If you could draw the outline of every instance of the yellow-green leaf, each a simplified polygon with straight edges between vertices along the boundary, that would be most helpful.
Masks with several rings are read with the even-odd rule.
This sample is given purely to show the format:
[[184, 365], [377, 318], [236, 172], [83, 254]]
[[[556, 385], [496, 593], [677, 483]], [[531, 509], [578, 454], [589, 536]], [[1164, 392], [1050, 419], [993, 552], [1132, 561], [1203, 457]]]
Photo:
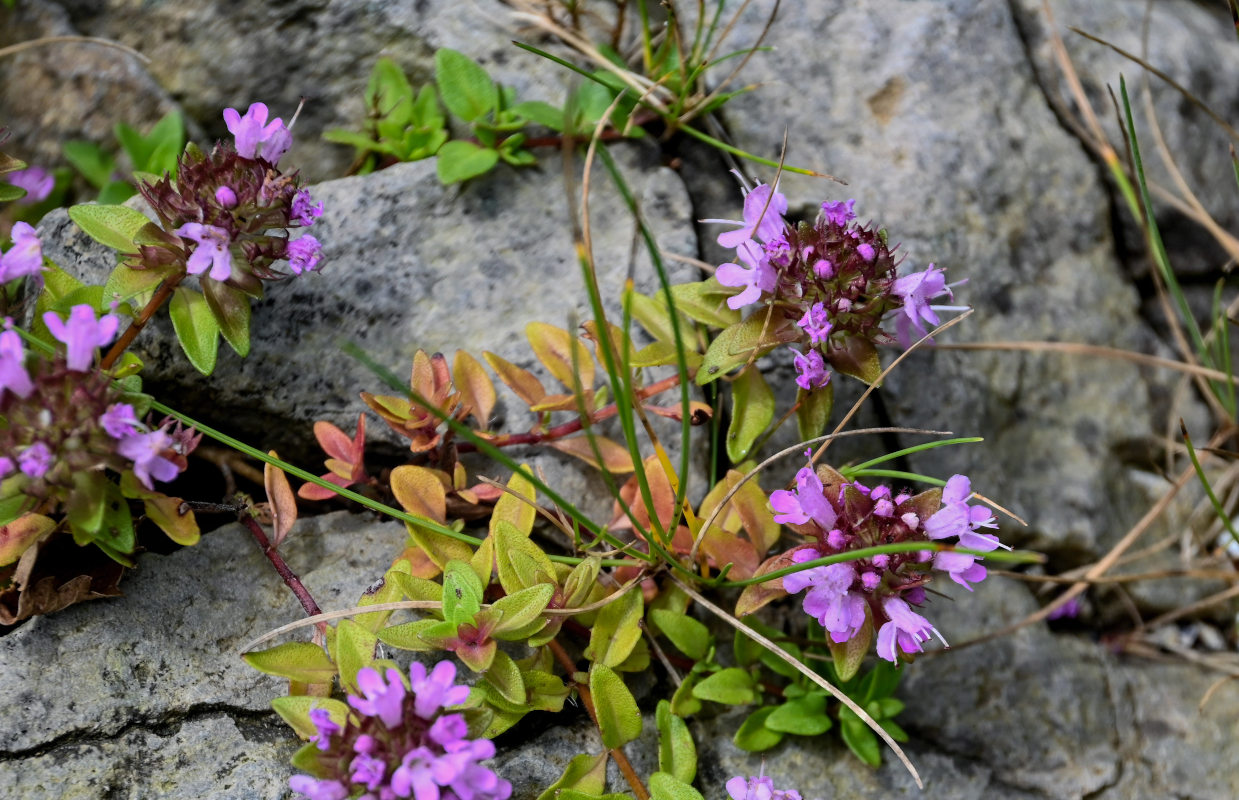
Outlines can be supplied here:
[[606, 605], [600, 612], [591, 631], [590, 643], [586, 651], [586, 657], [595, 662], [614, 668], [627, 658], [642, 636], [641, 621], [643, 614], [642, 592], [631, 590]]
[[271, 703], [273, 710], [293, 728], [297, 735], [304, 739], [317, 735], [318, 731], [310, 717], [310, 712], [315, 709], [325, 709], [332, 721], [343, 728], [349, 715], [349, 707], [344, 703], [336, 699], [308, 696], [286, 696], [273, 699]]
[[589, 671], [589, 687], [593, 697], [599, 727], [604, 746], [608, 749], [614, 749], [636, 739], [642, 731], [642, 719], [635, 700], [624, 682], [612, 669], [601, 663], [594, 663]]
[[577, 381], [583, 389], [591, 388], [594, 380], [594, 362], [588, 350], [581, 341], [565, 330], [546, 323], [533, 322], [526, 325], [526, 334], [536, 356], [552, 375], [571, 392], [575, 392]]
[[746, 319], [723, 330], [711, 343], [703, 359], [695, 381], [701, 386], [720, 378], [735, 368], [764, 355], [780, 344], [794, 341], [797, 337], [786, 320], [772, 312], [758, 311]]
[[124, 206], [112, 205], [86, 204], [74, 206], [68, 209], [69, 216], [81, 229], [101, 244], [123, 253], [132, 253], [136, 251], [133, 240], [138, 230], [147, 224], [150, 220], [140, 212]]
[[733, 405], [733, 412], [726, 439], [728, 458], [735, 464], [746, 459], [755, 441], [766, 429], [774, 418], [775, 408], [774, 395], [760, 371], [753, 364], [738, 375], [731, 385]]
[[[507, 522], [526, 536], [532, 531], [537, 512], [535, 503], [537, 494], [533, 485], [521, 472], [514, 472], [507, 483], [508, 491], [503, 493], [496, 502], [491, 518], [489, 529], [493, 536], [500, 522]], [[522, 464], [522, 470], [529, 472], [531, 468], [526, 464]]]
[[329, 683], [336, 674], [336, 667], [320, 646], [306, 642], [288, 642], [266, 650], [245, 653], [242, 657], [251, 667], [268, 674], [308, 683]]

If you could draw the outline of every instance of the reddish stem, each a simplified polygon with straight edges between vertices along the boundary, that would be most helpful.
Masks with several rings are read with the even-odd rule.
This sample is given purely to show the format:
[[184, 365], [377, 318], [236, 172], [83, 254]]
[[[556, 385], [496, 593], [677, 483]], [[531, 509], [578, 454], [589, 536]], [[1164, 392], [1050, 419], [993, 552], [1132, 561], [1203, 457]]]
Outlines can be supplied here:
[[100, 365], [104, 371], [110, 369], [158, 310], [167, 300], [187, 274], [181, 273], [165, 280], [156, 291], [146, 305], [121, 336], [113, 345], [103, 359]]
[[260, 525], [247, 511], [239, 511], [239, 521], [248, 529], [267, 558], [288, 587], [298, 599], [308, 616], [316, 616], [323, 613], [299, 578], [289, 567], [279, 552], [271, 543]]
[[[531, 431], [527, 433], [499, 435], [487, 440], [489, 444], [499, 447], [527, 444], [539, 444], [555, 440], [580, 431], [585, 425], [579, 418], [542, 431]], [[642, 400], [667, 390], [679, 384], [679, 375], [675, 374], [635, 392], [637, 397]], [[594, 424], [617, 415], [617, 405], [613, 403], [590, 415], [590, 425]], [[461, 442], [456, 445], [458, 452], [477, 452], [477, 447], [469, 442]]]

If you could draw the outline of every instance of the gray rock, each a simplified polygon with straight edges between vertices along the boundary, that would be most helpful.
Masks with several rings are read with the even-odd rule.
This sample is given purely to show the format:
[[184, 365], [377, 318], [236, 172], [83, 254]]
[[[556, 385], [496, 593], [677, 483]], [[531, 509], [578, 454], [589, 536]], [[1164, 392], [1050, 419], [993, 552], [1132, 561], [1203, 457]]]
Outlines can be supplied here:
[[[60, 146], [68, 140], [84, 140], [114, 148], [113, 126], [121, 121], [145, 131], [165, 114], [180, 107], [137, 57], [117, 49], [84, 42], [47, 43], [0, 59], [0, 82], [14, 89], [0, 96], [0, 119], [12, 138], [5, 145], [5, 151], [26, 161], [46, 167], [65, 164]], [[47, 0], [32, 0], [0, 9], [0, 47], [45, 37], [79, 35], [64, 8]], [[201, 131], [194, 120], [189, 119], [190, 132], [200, 137]]]
[[[43, 0], [39, 10], [63, 20], [60, 31], [109, 38], [131, 46], [150, 58], [148, 84], [156, 83], [182, 102], [184, 109], [213, 139], [227, 136], [221, 111], [262, 100], [287, 121], [303, 97], [307, 101], [297, 124], [298, 140], [290, 155], [315, 180], [340, 174], [353, 158], [353, 149], [321, 141], [323, 131], [339, 127], [359, 130], [366, 114], [362, 96], [372, 67], [381, 55], [398, 61], [416, 87], [432, 79], [434, 51], [444, 47], [462, 50], [484, 65], [495, 79], [516, 89], [518, 99], [562, 103], [566, 73], [551, 62], [512, 46], [512, 38], [537, 41], [536, 35], [522, 35], [521, 23], [506, 4], [493, 0], [462, 4], [446, 0], [385, 0], [381, 2], [302, 0], [278, 3], [143, 3]], [[118, 108], [126, 107], [87, 91], [64, 95], [64, 107], [51, 106], [65, 121], [51, 126], [45, 97], [58, 97], [55, 83], [47, 92], [26, 94], [27, 100], [5, 116], [24, 146], [46, 136], [51, 143], [65, 136], [81, 137], [71, 118], [84, 107], [109, 123], [98, 134], [108, 131]], [[24, 38], [29, 19], [9, 11], [11, 36]], [[159, 115], [134, 108], [130, 123], [153, 122]], [[59, 55], [37, 55], [38, 70], [52, 70]], [[108, 50], [110, 59], [127, 59]], [[46, 157], [59, 156], [52, 147]]]

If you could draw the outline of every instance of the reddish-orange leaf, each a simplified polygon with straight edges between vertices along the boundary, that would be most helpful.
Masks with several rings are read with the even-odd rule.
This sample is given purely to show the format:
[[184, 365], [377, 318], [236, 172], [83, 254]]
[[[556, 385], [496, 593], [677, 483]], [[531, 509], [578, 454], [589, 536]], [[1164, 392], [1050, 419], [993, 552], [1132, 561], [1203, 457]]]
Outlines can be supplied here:
[[480, 363], [472, 355], [462, 350], [456, 353], [453, 369], [455, 384], [461, 395], [464, 404], [470, 408], [473, 415], [483, 429], [488, 428], [490, 415], [496, 403], [496, 393], [493, 383]]
[[611, 473], [620, 474], [633, 472], [634, 468], [630, 453], [626, 448], [609, 438], [598, 436], [594, 437], [602, 458], [602, 463], [600, 464], [591, 447], [587, 436], [583, 435], [556, 440], [549, 443], [553, 448], [582, 460], [596, 468], [604, 469]]
[[498, 355], [488, 352], [483, 352], [484, 358], [501, 379], [518, 397], [531, 406], [540, 402], [546, 395], [546, 390], [538, 379], [530, 372], [509, 362]]
[[579, 383], [582, 388], [592, 388], [594, 376], [594, 363], [588, 351], [581, 341], [572, 336], [568, 331], [546, 323], [532, 322], [526, 326], [526, 334], [536, 356], [553, 376], [571, 391], [575, 391], [576, 380], [573, 375], [579, 375]]
[[[264, 482], [268, 500], [271, 506], [273, 521], [273, 546], [277, 548], [290, 532], [297, 518], [296, 500], [285, 473], [268, 462], [264, 467]], [[271, 450], [268, 455], [278, 459], [277, 451]]]
[[393, 470], [390, 477], [390, 483], [393, 494], [404, 509], [414, 515], [424, 517], [442, 525], [446, 519], [446, 493], [444, 481], [436, 471], [422, 467], [410, 465], [404, 465]]

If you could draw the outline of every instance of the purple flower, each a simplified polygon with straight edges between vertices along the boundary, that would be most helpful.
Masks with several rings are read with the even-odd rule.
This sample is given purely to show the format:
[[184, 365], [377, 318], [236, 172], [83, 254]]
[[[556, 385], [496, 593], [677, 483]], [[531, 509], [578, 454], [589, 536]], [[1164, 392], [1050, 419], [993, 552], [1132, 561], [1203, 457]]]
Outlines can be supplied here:
[[810, 465], [798, 471], [796, 478], [797, 487], [795, 493], [785, 490], [778, 490], [772, 493], [770, 498], [771, 504], [775, 511], [774, 522], [781, 524], [804, 524], [812, 520], [828, 532], [836, 525], [837, 513], [825, 497], [823, 485]]
[[[1080, 612], [1081, 608], [1080, 596], [1076, 596], [1071, 598], [1068, 602], [1052, 611], [1046, 618], [1048, 620], [1055, 620], [1065, 618], [1076, 618]], [[0, 477], [4, 474], [1, 470]]]
[[[844, 563], [816, 567], [785, 576], [783, 580], [784, 589], [791, 594], [809, 588], [803, 602], [805, 612], [816, 619], [831, 635], [832, 640], [838, 643], [848, 641], [863, 627], [866, 619], [865, 602], [861, 596], [849, 592], [857, 578], [857, 572], [852, 563]], [[796, 552], [793, 557], [794, 562], [801, 563], [821, 557], [821, 553], [812, 549], [804, 549]]]
[[27, 192], [26, 196], [17, 201], [19, 205], [32, 205], [46, 199], [51, 193], [55, 184], [54, 176], [47, 171], [37, 166], [31, 166], [25, 169], [12, 172], [6, 175], [5, 179], [12, 185], [23, 189]]
[[776, 790], [770, 777], [760, 775], [746, 778], [742, 776], [737, 776], [728, 780], [725, 785], [726, 790], [731, 800], [801, 800], [801, 795], [795, 790]]
[[873, 261], [876, 256], [876, 252], [873, 246], [868, 243], [862, 243], [857, 246], [857, 252], [863, 260], [869, 262]]
[[51, 466], [53, 458], [50, 448], [44, 442], [35, 442], [18, 454], [18, 464], [21, 471], [29, 477], [37, 479], [43, 477]]
[[33, 390], [33, 384], [29, 375], [24, 366], [25, 355], [21, 338], [15, 331], [7, 330], [0, 334], [0, 399], [2, 399], [5, 391], [10, 391], [22, 398], [28, 397]]
[[816, 345], [827, 340], [833, 325], [828, 319], [828, 312], [823, 302], [817, 302], [810, 307], [796, 324], [800, 327], [809, 335], [811, 344]]
[[27, 222], [15, 222], [11, 230], [12, 245], [8, 251], [0, 256], [0, 284], [21, 277], [40, 274], [43, 266], [43, 259], [40, 241], [35, 231]]
[[902, 300], [903, 306], [897, 320], [897, 335], [902, 345], [906, 348], [912, 343], [911, 329], [915, 328], [923, 336], [927, 331], [922, 321], [935, 325], [939, 324], [939, 319], [929, 301], [936, 297], [951, 294], [945, 283], [944, 271], [931, 265], [924, 271], [896, 279], [892, 286], [892, 293]]
[[[1002, 546], [996, 536], [974, 532], [980, 527], [996, 527], [995, 518], [988, 508], [980, 505], [970, 506], [966, 502], [971, 495], [970, 481], [966, 476], [957, 474], [948, 480], [942, 494], [942, 507], [924, 522], [924, 531], [930, 539], [937, 540], [955, 536], [960, 547], [988, 552]], [[953, 580], [971, 591], [971, 584], [986, 578], [987, 570], [976, 562], [979, 556], [956, 552], [938, 552], [934, 557], [934, 567], [947, 572]]]
[[374, 668], [366, 667], [358, 671], [357, 684], [366, 699], [359, 698], [349, 695], [348, 703], [361, 714], [377, 717], [390, 729], [403, 725], [404, 715], [403, 702], [407, 691], [400, 671], [394, 668], [387, 669], [387, 683]]
[[352, 783], [362, 785], [371, 790], [378, 788], [383, 781], [386, 773], [386, 763], [381, 759], [362, 754], [354, 758], [350, 767], [351, 772], [350, 779]]
[[455, 686], [456, 668], [454, 662], [440, 661], [428, 674], [424, 665], [418, 662], [411, 663], [409, 672], [412, 692], [416, 695], [415, 712], [425, 719], [430, 719], [439, 709], [463, 703], [469, 694], [468, 686]]
[[291, 132], [278, 117], [268, 123], [268, 107], [262, 103], [252, 103], [243, 117], [233, 108], [224, 109], [223, 115], [229, 131], [234, 135], [237, 153], [246, 158], [263, 158], [272, 164], [276, 164], [291, 145]]
[[877, 653], [882, 658], [895, 663], [898, 659], [897, 650], [909, 654], [922, 651], [921, 642], [928, 641], [931, 633], [942, 638], [936, 629], [923, 617], [913, 612], [907, 602], [897, 597], [888, 597], [883, 602], [883, 609], [889, 619], [878, 631], [877, 642]]
[[225, 230], [215, 226], [198, 223], [185, 223], [173, 232], [197, 243], [186, 264], [187, 274], [198, 275], [210, 269], [209, 277], [214, 280], [221, 281], [228, 279], [232, 271], [229, 233]]
[[287, 244], [286, 255], [289, 261], [289, 268], [297, 275], [314, 269], [320, 261], [321, 255], [321, 245], [315, 237], [307, 234]]
[[805, 391], [809, 391], [826, 386], [829, 382], [831, 375], [826, 369], [823, 357], [816, 349], [811, 349], [806, 354], [792, 349], [795, 354], [793, 364], [797, 371], [796, 383]]
[[161, 455], [171, 445], [171, 439], [165, 430], [160, 429], [144, 434], [133, 434], [121, 440], [117, 447], [117, 452], [123, 457], [132, 461], [134, 476], [148, 489], [153, 490], [152, 477], [161, 482], [166, 482], [175, 478], [180, 472], [179, 466]]
[[854, 211], [855, 199], [850, 199], [846, 201], [830, 202], [825, 202], [820, 206], [826, 222], [843, 227], [857, 217]]
[[8, 457], [0, 457], [0, 480], [4, 479], [15, 472], [17, 468], [12, 459]]
[[744, 242], [755, 238], [763, 242], [769, 241], [782, 235], [786, 223], [782, 215], [787, 212], [788, 205], [786, 197], [767, 184], [759, 184], [745, 196], [743, 210], [743, 221], [712, 219], [703, 222], [714, 222], [738, 225], [738, 229], [720, 234], [717, 239], [719, 245], [726, 248], [737, 248]]
[[341, 727], [332, 720], [328, 711], [322, 708], [314, 708], [309, 712], [309, 716], [317, 731], [316, 735], [311, 739], [320, 751], [325, 751], [329, 749], [331, 744], [330, 739], [341, 731]]
[[67, 321], [62, 321], [59, 315], [54, 312], [46, 312], [43, 316], [43, 320], [54, 338], [66, 345], [68, 368], [73, 371], [87, 371], [90, 367], [96, 348], [109, 344], [115, 336], [119, 325], [119, 318], [111, 313], [96, 319], [96, 312], [90, 305], [80, 304], [72, 307]]
[[116, 439], [122, 439], [137, 432], [135, 427], [138, 421], [132, 404], [117, 403], [110, 406], [100, 418], [100, 422], [105, 431], [112, 437]]
[[296, 775], [289, 779], [289, 785], [292, 790], [311, 800], [346, 800], [350, 794], [350, 790], [339, 781], [331, 780], [320, 780], [304, 775]]
[[776, 273], [762, 253], [761, 248], [751, 241], [744, 241], [738, 247], [738, 255], [750, 267], [747, 269], [735, 263], [727, 263], [720, 265], [716, 272], [716, 277], [721, 285], [731, 287], [746, 287], [744, 291], [737, 295], [728, 298], [727, 304], [730, 309], [737, 309], [756, 302], [764, 291], [773, 291], [777, 281]]
[[216, 190], [215, 197], [216, 201], [225, 209], [232, 209], [237, 205], [238, 201], [236, 194], [230, 187], [225, 185], [220, 187]]
[[323, 212], [323, 202], [313, 204], [313, 199], [308, 190], [302, 189], [294, 196], [291, 207], [291, 219], [303, 226], [311, 226]]

